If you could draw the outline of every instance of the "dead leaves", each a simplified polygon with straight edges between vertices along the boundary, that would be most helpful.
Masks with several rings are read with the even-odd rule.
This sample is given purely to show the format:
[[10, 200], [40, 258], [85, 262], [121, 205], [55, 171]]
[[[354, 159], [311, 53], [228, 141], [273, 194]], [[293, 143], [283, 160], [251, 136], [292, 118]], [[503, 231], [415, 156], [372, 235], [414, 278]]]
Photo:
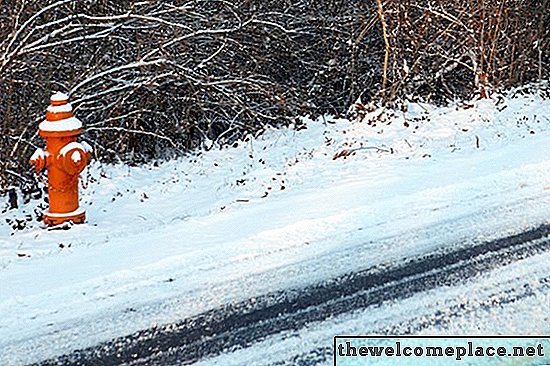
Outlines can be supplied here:
[[356, 153], [356, 149], [345, 149], [341, 151], [336, 153], [333, 157], [332, 160], [335, 160], [341, 158], [347, 158], [348, 156], [355, 155]]
[[361, 146], [363, 147], [343, 149], [339, 152], [335, 153], [332, 159], [332, 160], [336, 160], [340, 158], [346, 159], [347, 157], [356, 155], [356, 152], [360, 150], [375, 150], [379, 153], [387, 153], [394, 154], [394, 152], [393, 148], [386, 149], [386, 148], [367, 146]]

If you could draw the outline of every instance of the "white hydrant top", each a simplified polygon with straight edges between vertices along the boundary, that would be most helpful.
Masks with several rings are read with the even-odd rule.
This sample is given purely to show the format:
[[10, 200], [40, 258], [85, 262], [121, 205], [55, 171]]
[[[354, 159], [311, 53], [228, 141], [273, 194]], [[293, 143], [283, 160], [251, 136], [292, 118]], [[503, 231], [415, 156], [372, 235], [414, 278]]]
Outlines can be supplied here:
[[57, 92], [52, 95], [50, 100], [53, 102], [66, 101], [68, 101], [69, 97], [67, 94], [61, 92]]

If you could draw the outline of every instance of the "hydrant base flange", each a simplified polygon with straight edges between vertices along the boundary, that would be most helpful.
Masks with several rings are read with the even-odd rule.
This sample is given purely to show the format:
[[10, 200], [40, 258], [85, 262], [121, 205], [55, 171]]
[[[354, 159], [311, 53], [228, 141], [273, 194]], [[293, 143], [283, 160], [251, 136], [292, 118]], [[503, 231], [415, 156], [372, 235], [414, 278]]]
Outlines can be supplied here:
[[71, 221], [76, 224], [84, 223], [86, 218], [85, 210], [81, 209], [72, 212], [66, 213], [52, 213], [48, 210], [43, 213], [43, 219], [45, 224], [52, 226], [61, 224], [66, 222]]

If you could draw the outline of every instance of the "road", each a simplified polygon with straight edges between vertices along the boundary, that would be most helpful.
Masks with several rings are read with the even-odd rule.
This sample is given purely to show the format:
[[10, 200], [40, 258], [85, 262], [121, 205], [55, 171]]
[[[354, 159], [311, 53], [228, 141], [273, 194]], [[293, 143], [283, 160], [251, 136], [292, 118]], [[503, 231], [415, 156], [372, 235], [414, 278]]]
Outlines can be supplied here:
[[[375, 266], [334, 278], [303, 288], [274, 292], [236, 303], [231, 303], [183, 320], [177, 323], [148, 329], [89, 348], [76, 351], [58, 358], [45, 361], [35, 365], [171, 365], [190, 364], [199, 361], [207, 363], [221, 355], [231, 357], [230, 352], [237, 350], [246, 350], [274, 336], [302, 330], [315, 325], [319, 328], [339, 317], [376, 308], [389, 303], [399, 303], [437, 289], [451, 289], [495, 271], [504, 271], [521, 261], [550, 253], [550, 225], [541, 225], [528, 231], [494, 240], [474, 244], [444, 251], [439, 251], [400, 262]], [[458, 314], [465, 312], [465, 305], [455, 304], [443, 309], [436, 306], [431, 310], [431, 317], [413, 320], [405, 332], [404, 323], [384, 325], [378, 328], [364, 329], [370, 333], [387, 334], [419, 332], [434, 325], [442, 326]], [[329, 364], [332, 359], [331, 343], [326, 343], [271, 361], [264, 360], [265, 363], [314, 365], [320, 362]], [[479, 302], [476, 310], [518, 302], [535, 294], [531, 282], [498, 294]], [[536, 291], [549, 293], [550, 276], [535, 276]]]

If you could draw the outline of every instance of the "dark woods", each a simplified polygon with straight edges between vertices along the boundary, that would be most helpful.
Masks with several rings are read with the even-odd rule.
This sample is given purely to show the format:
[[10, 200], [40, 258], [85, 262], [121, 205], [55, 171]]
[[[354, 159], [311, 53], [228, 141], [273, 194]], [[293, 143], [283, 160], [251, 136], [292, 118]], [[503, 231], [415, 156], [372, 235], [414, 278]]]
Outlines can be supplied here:
[[165, 158], [194, 148], [229, 143], [247, 133], [253, 133], [268, 125], [290, 125], [301, 115], [344, 114], [357, 99], [386, 105], [410, 97], [440, 102], [471, 95], [485, 79], [495, 87], [506, 87], [549, 77], [550, 1], [488, 0], [439, 1], [406, 0], [336, 1], [147, 1], [0, 0], [0, 192], [11, 185], [33, 187], [36, 180], [27, 160], [41, 140], [37, 134], [38, 123], [42, 120], [52, 91], [69, 92], [76, 112], [86, 125], [85, 137], [94, 143], [97, 157], [106, 161], [142, 162], [152, 158]]

